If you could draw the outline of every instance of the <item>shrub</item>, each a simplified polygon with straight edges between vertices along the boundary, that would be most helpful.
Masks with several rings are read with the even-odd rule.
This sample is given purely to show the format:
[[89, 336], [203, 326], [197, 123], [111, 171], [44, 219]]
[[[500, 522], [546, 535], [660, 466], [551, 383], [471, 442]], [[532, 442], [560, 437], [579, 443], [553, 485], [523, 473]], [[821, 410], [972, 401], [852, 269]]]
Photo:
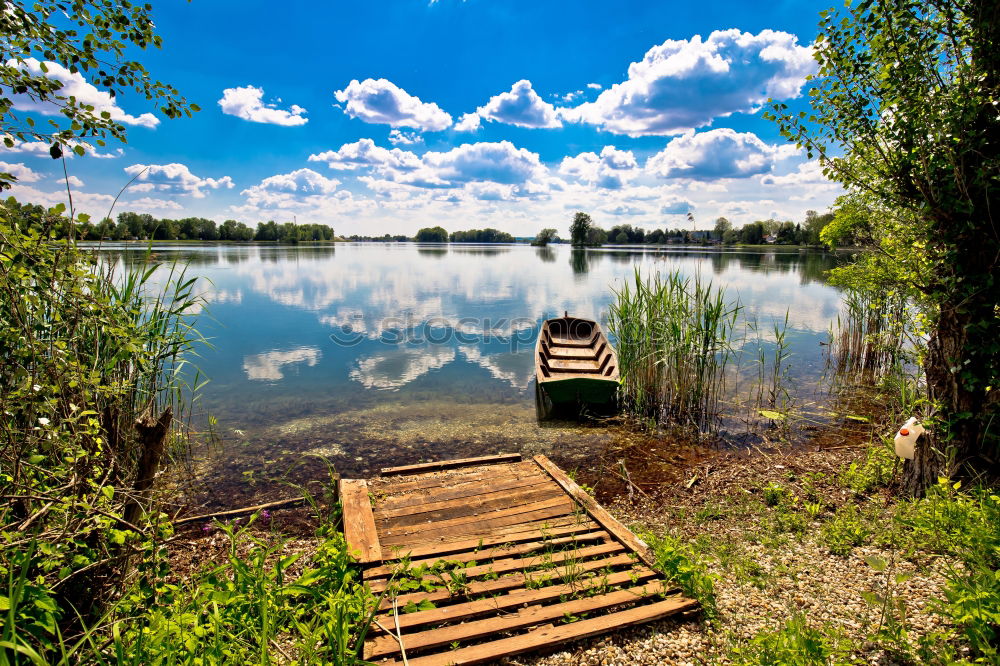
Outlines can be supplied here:
[[871, 534], [871, 530], [867, 522], [862, 517], [856, 506], [849, 504], [838, 509], [830, 521], [823, 525], [820, 534], [820, 542], [833, 554], [843, 556], [849, 555], [853, 548], [864, 543]]
[[851, 644], [843, 633], [828, 623], [823, 624], [819, 628], [810, 626], [802, 615], [796, 614], [779, 629], [758, 634], [746, 644], [736, 647], [729, 656], [733, 663], [742, 666], [811, 666], [821, 664], [842, 664], [851, 663]]
[[380, 600], [369, 592], [347, 553], [346, 543], [333, 524], [326, 522], [317, 530], [318, 544], [315, 552], [284, 555], [286, 540], [267, 543], [253, 536], [249, 524], [240, 528], [223, 524], [219, 526], [230, 543], [226, 562], [199, 570], [179, 586], [167, 585], [161, 577], [154, 595], [137, 588], [115, 610], [115, 618], [124, 627], [114, 636], [114, 651], [136, 664], [159, 663], [270, 663], [272, 648], [280, 639], [284, 652], [297, 655], [299, 663], [330, 663], [347, 665], [360, 662], [364, 639]]
[[774, 507], [783, 502], [788, 497], [788, 492], [782, 485], [771, 482], [763, 489], [763, 495], [764, 503], [768, 506]]
[[876, 445], [866, 451], [865, 460], [858, 462], [853, 462], [840, 473], [839, 480], [844, 486], [861, 495], [866, 495], [878, 488], [888, 486], [892, 480], [895, 467], [898, 463], [898, 459], [888, 447], [883, 445]]
[[929, 489], [925, 497], [902, 505], [896, 515], [895, 520], [904, 547], [921, 549], [953, 556], [962, 562], [962, 567], [949, 568], [946, 574], [945, 598], [936, 602], [935, 611], [949, 618], [959, 628], [977, 656], [988, 664], [1000, 659], [1000, 496], [982, 487], [963, 493], [959, 483], [951, 484], [947, 479], [940, 479], [938, 485]]
[[709, 618], [715, 617], [716, 611], [714, 580], [701, 558], [693, 548], [671, 535], [657, 536], [646, 532], [642, 537], [649, 545], [653, 552], [655, 561], [655, 568], [680, 587], [686, 595], [698, 601]]

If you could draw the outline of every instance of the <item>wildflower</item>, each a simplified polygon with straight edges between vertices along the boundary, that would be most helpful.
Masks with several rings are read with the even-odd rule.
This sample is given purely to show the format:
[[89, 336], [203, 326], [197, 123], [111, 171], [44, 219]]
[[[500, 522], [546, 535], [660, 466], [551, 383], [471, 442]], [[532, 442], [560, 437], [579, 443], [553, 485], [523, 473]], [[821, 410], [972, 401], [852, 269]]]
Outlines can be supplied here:
[[265, 509], [260, 513], [260, 518], [265, 521], [269, 521], [271, 518], [271, 512], [266, 509]]
[[51, 420], [45, 417], [40, 417], [39, 416], [38, 421], [42, 426], [48, 426]]
[[214, 527], [211, 523], [207, 522], [202, 526], [202, 531], [205, 533], [210, 533], [214, 531]]

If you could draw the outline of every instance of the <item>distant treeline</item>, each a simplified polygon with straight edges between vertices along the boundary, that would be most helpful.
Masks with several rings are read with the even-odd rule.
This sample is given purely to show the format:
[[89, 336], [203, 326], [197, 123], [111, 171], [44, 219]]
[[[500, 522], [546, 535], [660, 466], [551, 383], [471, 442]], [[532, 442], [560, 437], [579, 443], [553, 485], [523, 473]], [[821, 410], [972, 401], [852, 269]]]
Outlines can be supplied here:
[[403, 235], [366, 236], [352, 235], [347, 239], [353, 241], [400, 242], [413, 241], [417, 242], [490, 243], [512, 243], [517, 240], [510, 234], [492, 228], [455, 231], [450, 234], [440, 226], [426, 228], [421, 228], [413, 238]]
[[274, 241], [292, 243], [303, 241], [329, 241], [334, 239], [334, 230], [327, 225], [315, 224], [278, 223], [271, 221], [258, 223], [254, 229], [241, 222], [227, 220], [218, 226], [213, 220], [196, 217], [177, 219], [158, 219], [149, 214], [126, 212], [119, 214], [116, 221], [106, 217], [96, 223], [88, 221], [72, 225], [68, 218], [51, 216], [45, 207], [32, 204], [21, 204], [11, 198], [4, 203], [15, 225], [20, 228], [42, 230], [48, 227], [57, 238], [66, 238], [72, 231], [79, 240], [191, 240], [214, 241]]
[[571, 231], [574, 244], [595, 246], [607, 244], [615, 245], [634, 244], [741, 244], [822, 245], [820, 233], [833, 219], [833, 213], [819, 214], [815, 211], [807, 211], [805, 220], [801, 223], [770, 219], [748, 223], [737, 229], [724, 217], [717, 218], [711, 230], [681, 229], [656, 229], [649, 231], [627, 224], [616, 225], [609, 230], [605, 230], [593, 224], [588, 215], [578, 213]]

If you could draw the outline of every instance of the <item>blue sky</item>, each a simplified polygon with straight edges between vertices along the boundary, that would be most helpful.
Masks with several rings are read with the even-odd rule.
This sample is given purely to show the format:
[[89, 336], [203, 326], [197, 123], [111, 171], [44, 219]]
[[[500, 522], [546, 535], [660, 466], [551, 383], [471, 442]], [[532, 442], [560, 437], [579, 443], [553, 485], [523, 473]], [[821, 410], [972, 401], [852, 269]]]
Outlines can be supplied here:
[[[105, 106], [129, 126], [129, 143], [68, 161], [76, 203], [90, 214], [104, 216], [114, 195], [134, 174], [141, 174], [115, 207], [164, 217], [205, 216], [218, 220], [323, 222], [344, 234], [411, 233], [431, 223], [454, 229], [492, 226], [525, 236], [550, 225], [565, 233], [575, 210], [587, 210], [602, 227], [625, 222], [647, 228], [685, 226], [688, 211], [706, 229], [721, 214], [738, 224], [769, 217], [800, 220], [807, 209], [825, 210], [839, 192], [805, 156], [783, 142], [774, 125], [760, 118], [760, 106], [770, 96], [804, 109], [805, 77], [814, 70], [810, 47], [823, 3], [786, 1], [770, 3], [720, 2], [684, 3], [457, 0], [344, 3], [192, 1], [154, 4], [162, 50], [136, 54], [157, 78], [171, 83], [203, 109], [188, 120], [157, 118], [145, 100], [126, 94], [111, 102], [89, 84], [63, 73], [68, 90]], [[30, 144], [0, 152], [0, 167], [21, 177], [13, 192], [19, 199], [51, 204], [66, 199], [59, 166]], [[20, 107], [41, 117], [50, 111], [26, 101]]]

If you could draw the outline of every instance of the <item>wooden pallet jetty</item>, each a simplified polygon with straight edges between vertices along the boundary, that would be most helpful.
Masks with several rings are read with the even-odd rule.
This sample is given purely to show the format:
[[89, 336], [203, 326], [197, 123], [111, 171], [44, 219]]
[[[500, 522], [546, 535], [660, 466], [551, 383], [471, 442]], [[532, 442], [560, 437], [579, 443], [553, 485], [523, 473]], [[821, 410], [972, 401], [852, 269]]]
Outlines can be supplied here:
[[339, 485], [344, 512], [344, 535], [374, 593], [382, 595], [378, 615], [364, 649], [364, 657], [377, 663], [419, 666], [482, 663], [695, 610], [698, 606], [654, 571], [651, 550], [543, 455], [524, 461], [518, 453], [382, 469], [382, 477], [369, 480], [341, 479]]

